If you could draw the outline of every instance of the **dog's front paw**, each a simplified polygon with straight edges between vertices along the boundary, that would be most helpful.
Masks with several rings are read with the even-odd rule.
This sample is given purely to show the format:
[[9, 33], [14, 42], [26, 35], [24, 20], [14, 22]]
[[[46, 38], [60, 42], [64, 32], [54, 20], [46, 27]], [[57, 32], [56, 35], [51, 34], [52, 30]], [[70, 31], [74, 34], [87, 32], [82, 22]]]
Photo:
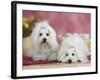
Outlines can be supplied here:
[[34, 56], [33, 54], [33, 60], [37, 61], [41, 60], [41, 57], [40, 56], [35, 54]]
[[88, 63], [90, 61], [87, 59], [81, 60], [83, 63]]
[[39, 61], [43, 61], [47, 60], [46, 56], [42, 56], [37, 55], [33, 56], [33, 60]]
[[41, 60], [37, 57], [33, 57], [33, 60], [37, 61]]
[[51, 54], [50, 54], [48, 58], [48, 60], [57, 60], [57, 54], [55, 53]]

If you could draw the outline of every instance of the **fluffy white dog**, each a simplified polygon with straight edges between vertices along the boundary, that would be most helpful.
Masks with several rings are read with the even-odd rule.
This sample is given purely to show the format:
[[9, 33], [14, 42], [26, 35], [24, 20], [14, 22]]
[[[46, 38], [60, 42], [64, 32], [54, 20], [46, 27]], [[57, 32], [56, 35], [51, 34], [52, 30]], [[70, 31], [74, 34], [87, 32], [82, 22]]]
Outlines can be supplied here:
[[83, 62], [87, 62], [88, 60], [87, 56], [89, 52], [88, 53], [88, 49], [84, 42], [84, 40], [77, 34], [72, 34], [74, 35], [70, 35], [64, 39], [60, 47], [60, 49], [57, 57], [58, 61], [60, 61], [66, 63]]
[[56, 53], [57, 47], [58, 49], [58, 44], [56, 38], [56, 34], [53, 28], [49, 25], [47, 21], [45, 21], [41, 22], [36, 23], [35, 27], [36, 26], [33, 30], [31, 37], [32, 43], [32, 50], [31, 48], [30, 53], [34, 60], [56, 60], [57, 58]]

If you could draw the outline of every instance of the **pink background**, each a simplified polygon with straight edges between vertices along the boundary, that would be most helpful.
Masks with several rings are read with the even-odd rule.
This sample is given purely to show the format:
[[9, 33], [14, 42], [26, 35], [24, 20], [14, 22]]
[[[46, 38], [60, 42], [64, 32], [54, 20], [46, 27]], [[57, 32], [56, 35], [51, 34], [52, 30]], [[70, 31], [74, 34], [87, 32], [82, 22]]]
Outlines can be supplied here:
[[41, 21], [45, 20], [49, 20], [48, 21], [53, 28], [55, 29], [58, 34], [63, 34], [67, 32], [72, 33], [90, 33], [90, 28], [91, 24], [90, 26], [91, 20], [91, 14], [89, 13], [80, 13], [66, 12], [67, 13], [63, 12], [49, 12], [41, 11], [37, 11], [23, 10], [23, 17], [30, 16], [36, 16], [36, 18], [37, 18]]

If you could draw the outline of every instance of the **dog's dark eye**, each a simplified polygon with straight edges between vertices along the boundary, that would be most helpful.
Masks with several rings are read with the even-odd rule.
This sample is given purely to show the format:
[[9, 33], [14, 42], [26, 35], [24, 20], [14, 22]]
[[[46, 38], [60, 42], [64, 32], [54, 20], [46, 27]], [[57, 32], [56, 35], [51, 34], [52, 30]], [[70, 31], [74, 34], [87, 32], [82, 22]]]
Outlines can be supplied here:
[[76, 54], [72, 53], [72, 57], [73, 56]]
[[49, 36], [48, 32], [46, 35]]
[[41, 36], [42, 36], [42, 33], [38, 34]]
[[68, 56], [68, 53], [66, 53], [66, 56]]

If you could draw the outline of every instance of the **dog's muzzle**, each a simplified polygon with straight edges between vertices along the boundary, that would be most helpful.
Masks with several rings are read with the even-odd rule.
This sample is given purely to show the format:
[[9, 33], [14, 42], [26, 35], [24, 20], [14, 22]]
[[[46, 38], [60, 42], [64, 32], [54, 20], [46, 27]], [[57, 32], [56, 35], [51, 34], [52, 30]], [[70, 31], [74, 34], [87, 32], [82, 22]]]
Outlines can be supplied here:
[[72, 60], [70, 59], [69, 58], [68, 63], [72, 63]]
[[45, 38], [44, 37], [42, 43], [47, 43], [47, 39]]

